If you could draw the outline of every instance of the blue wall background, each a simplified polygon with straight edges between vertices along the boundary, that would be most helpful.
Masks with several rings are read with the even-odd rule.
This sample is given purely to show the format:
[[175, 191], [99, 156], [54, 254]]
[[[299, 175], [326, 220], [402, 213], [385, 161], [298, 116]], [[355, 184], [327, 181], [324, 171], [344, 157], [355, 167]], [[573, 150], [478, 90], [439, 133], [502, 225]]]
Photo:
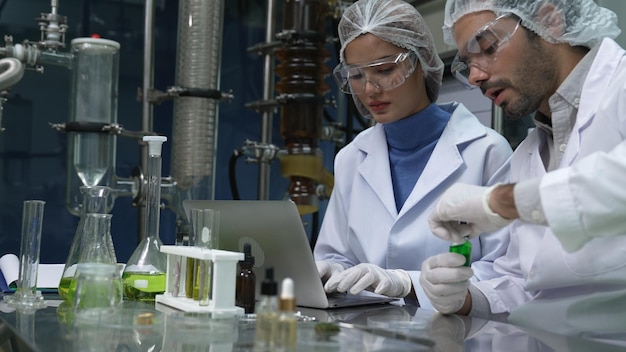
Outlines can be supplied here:
[[[41, 250], [41, 263], [64, 263], [79, 219], [65, 209], [66, 136], [49, 127], [49, 123], [64, 122], [68, 118], [70, 75], [68, 69], [46, 65], [44, 74], [26, 72], [24, 79], [12, 88], [3, 113], [3, 125], [7, 130], [0, 134], [0, 254], [19, 253], [22, 205], [24, 200], [39, 199], [46, 201]], [[216, 199], [232, 199], [228, 177], [228, 163], [231, 153], [242, 146], [244, 139], [260, 141], [261, 115], [246, 108], [245, 103], [262, 99], [263, 57], [247, 52], [246, 48], [265, 41], [266, 0], [227, 0], [225, 10], [221, 80], [221, 91], [233, 91], [235, 98], [231, 103], [221, 103], [219, 118], [217, 168], [215, 177]], [[137, 89], [142, 86], [144, 1], [128, 0], [84, 1], [60, 1], [59, 13], [68, 17], [69, 31], [66, 41], [68, 45], [71, 39], [97, 33], [104, 37], [121, 43], [118, 120], [126, 129], [138, 131], [141, 127], [141, 105], [136, 99]], [[155, 88], [163, 90], [174, 84], [174, 75], [178, 5], [176, 1], [157, 0], [155, 39]], [[36, 17], [51, 10], [49, 0], [8, 0], [0, 13], [0, 34], [13, 36], [14, 42], [38, 41], [40, 36]], [[126, 262], [137, 244], [137, 210], [131, 206], [131, 198], [118, 198], [113, 209], [112, 235], [119, 262]], [[129, 177], [132, 169], [139, 164], [140, 149], [135, 139], [118, 138], [116, 172], [119, 177]], [[241, 160], [237, 164], [238, 187], [242, 199], [257, 199], [258, 165], [246, 164]], [[171, 137], [172, 123], [172, 101], [154, 107], [154, 132]], [[275, 161], [271, 168], [270, 199], [282, 199], [288, 182], [280, 175], [279, 162]], [[166, 209], [161, 216], [161, 238], [166, 245], [174, 242], [174, 215]], [[328, 142], [321, 142], [325, 166], [331, 171], [336, 146]], [[170, 159], [170, 143], [165, 143], [163, 153], [163, 176], [169, 175]], [[282, 146], [279, 130], [279, 116], [275, 115], [273, 123], [273, 144]], [[312, 220], [309, 215], [303, 219], [311, 236]], [[320, 207], [320, 225], [326, 205], [325, 200]], [[327, 63], [332, 68], [337, 62], [332, 56]], [[281, 31], [280, 17], [275, 29]], [[336, 112], [330, 107], [329, 113], [336, 117]], [[329, 18], [328, 29], [334, 27]], [[329, 86], [335, 86], [328, 77]]]

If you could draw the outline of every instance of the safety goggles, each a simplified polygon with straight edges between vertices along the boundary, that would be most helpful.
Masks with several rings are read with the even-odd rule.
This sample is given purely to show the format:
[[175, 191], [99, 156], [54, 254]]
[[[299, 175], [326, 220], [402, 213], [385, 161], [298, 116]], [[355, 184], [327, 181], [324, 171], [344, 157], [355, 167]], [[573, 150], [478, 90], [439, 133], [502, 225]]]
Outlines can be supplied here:
[[378, 89], [383, 90], [389, 90], [397, 87], [403, 84], [408, 76], [414, 72], [417, 59], [416, 55], [410, 51], [396, 54], [376, 60], [370, 63], [362, 65], [346, 65], [341, 63], [334, 69], [333, 74], [340, 90], [345, 93], [350, 94], [359, 94], [364, 93], [368, 82]]
[[[475, 67], [483, 71], [487, 71], [496, 59], [500, 51], [507, 46], [511, 38], [520, 26], [521, 20], [511, 13], [507, 13], [498, 17], [486, 24], [473, 35], [468, 42], [465, 50], [459, 50], [452, 63], [451, 68], [452, 75], [468, 88], [476, 88], [470, 83], [469, 78], [471, 68]], [[502, 20], [511, 17], [517, 21]]]

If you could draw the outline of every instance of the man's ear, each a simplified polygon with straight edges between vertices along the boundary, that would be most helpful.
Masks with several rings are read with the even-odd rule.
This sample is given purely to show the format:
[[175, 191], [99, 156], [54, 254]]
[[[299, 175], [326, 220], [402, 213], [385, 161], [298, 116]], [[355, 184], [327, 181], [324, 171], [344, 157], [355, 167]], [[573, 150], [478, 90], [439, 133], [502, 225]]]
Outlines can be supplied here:
[[556, 8], [552, 3], [546, 3], [542, 5], [541, 4], [535, 15], [535, 19], [538, 24], [543, 28], [547, 30], [548, 35], [553, 38], [557, 38], [561, 37], [565, 30], [566, 23], [563, 15], [562, 10]]

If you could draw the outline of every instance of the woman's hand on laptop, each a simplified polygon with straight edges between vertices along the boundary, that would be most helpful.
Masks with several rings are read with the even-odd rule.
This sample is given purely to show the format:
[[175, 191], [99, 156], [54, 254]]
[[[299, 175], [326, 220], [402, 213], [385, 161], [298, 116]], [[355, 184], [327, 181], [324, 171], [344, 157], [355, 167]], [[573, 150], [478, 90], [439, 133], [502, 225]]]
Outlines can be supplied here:
[[364, 290], [373, 291], [374, 293], [391, 297], [405, 297], [410, 293], [412, 286], [412, 282], [408, 273], [403, 270], [395, 269], [391, 269], [387, 270], [373, 264], [367, 263], [362, 263], [350, 268], [346, 269], [339, 273], [331, 276], [326, 283], [324, 287], [326, 292], [329, 293], [337, 291], [342, 292], [348, 292], [355, 295]]
[[344, 271], [344, 267], [340, 264], [335, 262], [326, 261], [320, 260], [322, 261], [315, 261], [316, 265], [319, 275], [322, 280], [322, 282], [326, 282], [329, 278]]

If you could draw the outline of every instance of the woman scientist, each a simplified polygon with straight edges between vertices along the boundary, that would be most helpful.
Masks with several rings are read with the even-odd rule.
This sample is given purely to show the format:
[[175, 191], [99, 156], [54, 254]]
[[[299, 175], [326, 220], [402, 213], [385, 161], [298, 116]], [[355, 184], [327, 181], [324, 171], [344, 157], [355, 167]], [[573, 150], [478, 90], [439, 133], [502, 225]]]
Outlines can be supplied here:
[[[422, 17], [414, 7], [402, 0], [359, 0], [346, 9], [339, 23], [340, 63], [333, 72], [341, 91], [352, 95], [358, 109], [363, 115], [374, 119], [376, 124], [361, 133], [337, 154], [334, 167], [335, 186], [327, 208], [314, 253], [319, 272], [327, 292], [341, 291], [356, 294], [365, 290], [392, 297], [404, 297], [406, 302], [431, 307], [419, 284], [421, 262], [436, 253], [448, 252], [450, 244], [433, 236], [428, 225], [427, 218], [440, 195], [453, 183], [461, 182], [485, 186], [508, 181], [508, 160], [512, 151], [506, 140], [494, 131], [482, 125], [474, 115], [459, 103], [435, 104], [441, 85], [444, 66], [437, 54], [431, 34]], [[491, 262], [504, 253], [508, 243], [508, 233], [504, 232], [473, 239], [472, 266], [475, 281], [495, 277]]]

